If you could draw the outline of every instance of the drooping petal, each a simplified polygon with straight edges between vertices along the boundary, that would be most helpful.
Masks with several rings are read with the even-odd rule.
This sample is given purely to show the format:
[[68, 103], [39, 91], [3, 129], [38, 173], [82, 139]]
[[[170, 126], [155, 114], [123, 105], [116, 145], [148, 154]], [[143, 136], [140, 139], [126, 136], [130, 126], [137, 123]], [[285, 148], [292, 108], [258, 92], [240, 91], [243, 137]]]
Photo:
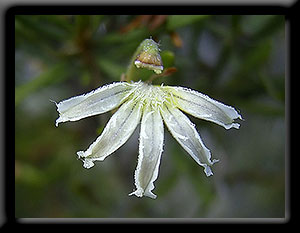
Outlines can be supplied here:
[[180, 110], [167, 103], [165, 103], [161, 111], [163, 119], [172, 135], [178, 142], [192, 157], [198, 164], [204, 167], [204, 171], [208, 177], [213, 174], [210, 167], [214, 163], [219, 160], [215, 160], [211, 161], [211, 155], [209, 149], [206, 148], [199, 135], [196, 129], [194, 124], [190, 121], [188, 117], [183, 114]]
[[111, 118], [104, 129], [102, 133], [89, 147], [85, 152], [81, 151], [77, 152], [79, 158], [84, 162], [83, 166], [86, 168], [90, 168], [94, 165], [93, 161], [101, 161], [105, 159], [109, 155], [115, 151], [125, 143], [132, 134], [137, 126], [140, 120], [141, 116], [141, 104], [133, 100], [128, 100], [130, 101], [125, 102]]
[[145, 107], [142, 119], [140, 132], [139, 149], [138, 164], [135, 173], [135, 181], [136, 191], [128, 195], [135, 195], [141, 197], [144, 195], [152, 198], [156, 198], [156, 195], [151, 192], [154, 188], [154, 182], [158, 176], [160, 160], [161, 160], [161, 155], [163, 151], [163, 143], [164, 135], [163, 122], [160, 113], [158, 109], [153, 109], [150, 104]]
[[193, 90], [181, 87], [174, 87], [166, 86], [161, 88], [170, 93], [174, 101], [178, 108], [179, 108], [185, 112], [199, 118], [213, 122], [222, 126], [227, 129], [232, 127], [238, 129], [240, 125], [237, 123], [233, 123], [236, 118], [242, 119], [241, 115], [232, 107], [228, 106], [209, 97], [208, 96]]
[[58, 103], [57, 106], [57, 110], [60, 115], [56, 122], [56, 127], [60, 122], [73, 121], [80, 120], [80, 119], [109, 111], [119, 106], [123, 102], [124, 102], [129, 95], [135, 90], [137, 83], [131, 84], [124, 82], [116, 82], [99, 88], [90, 92], [89, 93], [77, 96], [71, 98]]

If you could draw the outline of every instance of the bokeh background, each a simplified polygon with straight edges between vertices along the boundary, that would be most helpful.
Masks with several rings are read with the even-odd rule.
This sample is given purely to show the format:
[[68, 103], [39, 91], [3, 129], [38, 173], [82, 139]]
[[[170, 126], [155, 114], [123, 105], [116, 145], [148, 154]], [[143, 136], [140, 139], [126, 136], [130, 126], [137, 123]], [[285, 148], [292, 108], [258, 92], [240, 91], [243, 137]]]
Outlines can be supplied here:
[[[285, 17], [277, 15], [236, 15], [232, 16], [188, 15], [107, 16], [97, 15], [84, 16], [60, 15], [17, 15], [15, 20], [15, 213], [17, 218], [64, 218], [236, 218], [284, 218], [286, 213], [285, 196], [286, 163], [285, 152]], [[203, 171], [165, 129], [165, 144], [158, 178], [155, 183], [154, 193], [158, 195], [156, 200], [127, 195], [134, 190], [134, 171], [137, 164], [139, 127], [125, 145], [102, 162], [98, 162], [88, 171], [77, 158], [76, 152], [87, 148], [102, 131], [112, 112], [77, 121], [64, 123], [55, 128], [55, 121], [58, 116], [55, 105], [51, 100], [58, 102], [69, 97], [85, 93], [105, 84], [120, 80], [121, 74], [125, 72], [132, 55], [141, 41], [150, 36], [161, 44], [162, 55], [165, 67], [177, 67], [177, 72], [170, 76], [155, 80], [156, 84], [185, 86], [197, 90], [238, 109], [244, 118], [239, 129], [226, 130], [220, 126], [189, 116], [195, 124], [206, 146], [211, 150], [213, 158], [221, 160], [213, 166], [214, 176], [206, 177]]]

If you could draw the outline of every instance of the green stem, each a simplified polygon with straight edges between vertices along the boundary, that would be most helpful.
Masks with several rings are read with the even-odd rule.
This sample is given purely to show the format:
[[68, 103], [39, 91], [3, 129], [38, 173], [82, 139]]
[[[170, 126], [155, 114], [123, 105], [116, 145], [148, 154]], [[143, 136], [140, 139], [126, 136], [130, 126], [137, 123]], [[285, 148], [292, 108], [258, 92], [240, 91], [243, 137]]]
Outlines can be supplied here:
[[127, 69], [125, 76], [125, 80], [128, 82], [132, 80], [134, 81], [136, 77], [134, 76], [137, 76], [137, 70], [138, 70], [135, 65], [134, 63], [137, 56], [143, 49], [143, 43], [141, 43], [136, 50], [131, 58], [130, 62]]

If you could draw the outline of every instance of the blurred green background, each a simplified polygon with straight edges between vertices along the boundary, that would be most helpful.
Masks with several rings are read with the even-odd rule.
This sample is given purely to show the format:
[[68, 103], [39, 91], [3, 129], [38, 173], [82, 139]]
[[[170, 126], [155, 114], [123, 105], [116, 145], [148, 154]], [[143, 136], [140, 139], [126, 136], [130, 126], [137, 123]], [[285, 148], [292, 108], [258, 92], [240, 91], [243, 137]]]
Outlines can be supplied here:
[[[140, 16], [123, 15], [119, 16], [25, 15], [17, 15], [15, 19], [15, 209], [16, 217], [82, 218], [241, 218], [284, 218], [286, 213], [285, 198], [285, 16], [261, 15], [207, 16], [203, 15], [173, 16], [154, 15]], [[98, 162], [88, 171], [77, 158], [76, 152], [87, 148], [101, 132], [112, 113], [103, 114], [75, 122], [67, 122], [55, 127], [55, 121], [58, 116], [55, 105], [51, 100], [58, 102], [66, 98], [85, 93], [105, 84], [120, 80], [121, 73], [125, 72], [130, 59], [140, 42], [150, 36], [161, 44], [162, 54], [165, 67], [176, 66], [177, 72], [170, 76], [157, 79], [155, 83], [190, 87], [238, 109], [244, 118], [239, 129], [226, 130], [220, 126], [188, 116], [195, 124], [206, 146], [212, 151], [212, 157], [221, 160], [213, 166], [214, 176], [206, 177], [203, 171], [165, 129], [165, 144], [158, 178], [155, 183], [154, 193], [158, 195], [156, 200], [127, 195], [134, 190], [134, 171], [137, 164], [139, 127], [126, 144], [102, 162]]]

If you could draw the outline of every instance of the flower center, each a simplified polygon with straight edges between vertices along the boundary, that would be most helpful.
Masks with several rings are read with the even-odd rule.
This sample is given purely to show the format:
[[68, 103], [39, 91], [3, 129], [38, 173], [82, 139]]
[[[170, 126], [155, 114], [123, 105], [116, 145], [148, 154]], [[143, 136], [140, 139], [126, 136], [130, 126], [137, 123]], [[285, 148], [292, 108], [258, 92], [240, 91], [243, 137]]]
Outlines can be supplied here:
[[150, 84], [145, 83], [141, 83], [140, 85], [135, 92], [133, 98], [136, 98], [136, 101], [140, 101], [144, 106], [146, 105], [150, 105], [153, 109], [157, 109], [166, 101], [170, 101], [170, 96], [162, 90], [161, 90], [160, 86], [154, 86]]

